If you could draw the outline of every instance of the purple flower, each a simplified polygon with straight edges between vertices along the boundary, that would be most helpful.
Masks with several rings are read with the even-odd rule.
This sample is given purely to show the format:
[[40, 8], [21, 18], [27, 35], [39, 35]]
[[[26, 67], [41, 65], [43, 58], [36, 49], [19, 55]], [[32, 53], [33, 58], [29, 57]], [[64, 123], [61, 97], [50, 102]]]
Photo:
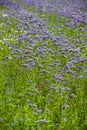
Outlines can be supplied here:
[[4, 119], [0, 117], [0, 122], [4, 121], [2, 120]]
[[83, 79], [83, 77], [85, 76], [82, 75], [78, 76], [78, 79]]

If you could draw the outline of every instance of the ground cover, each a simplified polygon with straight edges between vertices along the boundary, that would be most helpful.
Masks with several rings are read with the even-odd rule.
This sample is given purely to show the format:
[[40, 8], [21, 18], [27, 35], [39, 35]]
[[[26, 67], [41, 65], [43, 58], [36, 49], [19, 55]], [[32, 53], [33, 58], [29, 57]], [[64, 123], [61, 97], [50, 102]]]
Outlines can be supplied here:
[[86, 24], [82, 21], [76, 22], [77, 17], [72, 19], [72, 16], [68, 17], [62, 13], [62, 18], [59, 12], [52, 11], [50, 12], [33, 5], [31, 6], [25, 5], [21, 3], [15, 3], [7, 7], [0, 5], [0, 68], [0, 128], [2, 130], [36, 130], [36, 129], [40, 130], [44, 129], [45, 130], [86, 130], [87, 128], [87, 92], [87, 47], [86, 43], [87, 39], [87, 29]]

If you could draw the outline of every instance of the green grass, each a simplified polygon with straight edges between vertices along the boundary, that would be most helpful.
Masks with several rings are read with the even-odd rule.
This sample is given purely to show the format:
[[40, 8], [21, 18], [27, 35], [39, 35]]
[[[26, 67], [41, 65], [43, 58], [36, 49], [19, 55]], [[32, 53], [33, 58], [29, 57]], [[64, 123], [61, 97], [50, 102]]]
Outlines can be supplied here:
[[[22, 33], [16, 28], [17, 21], [18, 22], [15, 18], [9, 17], [10, 23], [8, 24], [7, 16], [3, 18], [3, 9], [4, 8], [0, 7], [1, 12], [0, 15], [1, 16], [0, 21], [0, 35], [1, 33], [0, 42], [0, 130], [56, 130], [86, 130], [87, 128], [87, 97], [86, 99], [87, 91], [87, 83], [86, 74], [84, 74], [84, 68], [86, 67], [86, 63], [79, 63], [75, 64], [76, 68], [80, 67], [78, 66], [83, 66], [83, 70], [80, 71], [76, 70], [74, 71], [77, 73], [77, 77], [75, 79], [71, 79], [72, 75], [68, 73], [64, 75], [64, 79], [65, 80], [59, 83], [54, 80], [53, 79], [55, 73], [59, 73], [62, 68], [67, 64], [74, 54], [70, 55], [68, 55], [66, 59], [61, 53], [61, 55], [57, 55], [58, 50], [62, 50], [63, 48], [58, 49], [52, 44], [52, 40], [47, 41], [49, 43], [46, 49], [53, 48], [55, 54], [54, 58], [50, 53], [45, 54], [47, 58], [43, 60], [40, 56], [34, 57], [39, 59], [39, 62], [42, 66], [39, 67], [37, 64], [31, 71], [27, 68], [21, 65], [24, 61], [24, 59], [22, 59], [14, 58], [15, 54], [12, 55], [8, 44], [15, 45], [16, 43], [15, 37]], [[47, 20], [47, 24], [49, 24], [49, 30], [52, 31], [55, 36], [56, 36], [60, 33], [64, 36], [68, 38], [69, 37], [78, 40], [79, 36], [77, 37], [78, 34], [81, 34], [82, 38], [86, 45], [86, 38], [80, 30], [75, 30], [75, 27], [69, 27], [67, 28], [65, 24], [65, 18], [61, 18], [56, 14], [54, 13], [48, 14], [42, 10], [40, 13], [36, 14], [38, 18], [46, 18]], [[49, 73], [41, 73], [42, 69], [46, 70], [48, 69], [48, 65], [54, 63], [56, 59], [57, 60], [61, 60], [59, 65], [57, 64], [52, 67]], [[86, 51], [87, 48], [82, 49], [82, 45], [78, 43], [80, 45], [77, 45], [81, 50], [82, 55], [87, 58], [87, 55], [85, 55]], [[78, 79], [78, 76], [81, 74], [85, 75], [83, 79]], [[50, 88], [48, 87], [52, 85], [53, 86], [54, 84], [55, 88], [55, 89]], [[71, 92], [64, 88], [67, 87], [71, 89]], [[34, 8], [30, 7], [29, 10], [32, 12]], [[78, 41], [74, 41], [73, 45], [74, 44], [77, 44]], [[44, 85], [45, 87], [44, 89], [40, 86]], [[38, 41], [38, 45], [36, 48], [41, 44]], [[66, 82], [68, 84], [64, 84], [64, 81]], [[84, 25], [80, 25], [78, 26], [82, 26]], [[30, 57], [30, 55], [27, 56]], [[73, 95], [74, 93], [75, 97]], [[75, 56], [76, 52], [74, 55]]]

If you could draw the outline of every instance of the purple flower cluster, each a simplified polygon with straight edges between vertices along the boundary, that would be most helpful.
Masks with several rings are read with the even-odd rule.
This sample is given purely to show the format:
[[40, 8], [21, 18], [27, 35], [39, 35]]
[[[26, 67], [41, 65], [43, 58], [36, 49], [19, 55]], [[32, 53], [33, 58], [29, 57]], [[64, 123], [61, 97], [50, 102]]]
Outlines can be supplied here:
[[[55, 7], [51, 8], [55, 11], [56, 11], [56, 7], [57, 5], [63, 8], [58, 8], [57, 13], [59, 13], [62, 17], [63, 15], [70, 18], [71, 18], [71, 22], [68, 24], [71, 24], [81, 22], [86, 23], [86, 13], [82, 12], [79, 10], [81, 3], [81, 1], [78, 1], [75, 5], [75, 1], [70, 1], [70, 0], [63, 2], [65, 1], [56, 0], [58, 1], [52, 0], [49, 1], [51, 2], [43, 1], [29, 0], [24, 0], [26, 1], [21, 0], [20, 2], [16, 2], [9, 5], [9, 12], [7, 12], [9, 18], [10, 16], [19, 20], [19, 21], [16, 26], [16, 28], [20, 31], [20, 35], [19, 36], [15, 36], [16, 42], [16, 44], [14, 45], [9, 45], [9, 47], [11, 50], [15, 58], [21, 59], [25, 59], [22, 64], [27, 67], [30, 69], [28, 70], [32, 70], [36, 65], [41, 66], [41, 64], [37, 58], [35, 57], [40, 56], [43, 61], [46, 60], [47, 55], [50, 54], [52, 58], [55, 58], [55, 52], [52, 46], [49, 49], [49, 41], [53, 42], [52, 43], [58, 50], [56, 54], [59, 57], [65, 58], [70, 60], [67, 60], [67, 63], [61, 63], [64, 61], [59, 60], [58, 62], [53, 60], [53, 63], [48, 64], [48, 69], [44, 71], [48, 73], [49, 73], [53, 66], [60, 66], [61, 70], [62, 71], [58, 71], [58, 75], [57, 72], [54, 76], [56, 81], [59, 81], [59, 79], [63, 80], [63, 76], [67, 74], [68, 73], [75, 75], [75, 70], [79, 70], [75, 68], [75, 65], [81, 62], [82, 64], [87, 62], [86, 58], [83, 58], [81, 54], [81, 48], [79, 48], [77, 43], [79, 42], [85, 46], [81, 38], [79, 40], [76, 44], [73, 44], [74, 41], [75, 40], [66, 38], [60, 32], [60, 35], [56, 36], [50, 31], [49, 30], [49, 25], [42, 19], [35, 16], [34, 15], [34, 14], [24, 10], [20, 4], [22, 2], [30, 6], [31, 5], [35, 6], [38, 8], [40, 7], [38, 6], [43, 6], [44, 9], [48, 4], [50, 8], [52, 4]], [[70, 8], [65, 5], [68, 5], [69, 4], [70, 2]], [[42, 66], [46, 64], [44, 61]], [[42, 74], [44, 69], [41, 70]], [[60, 74], [62, 76], [57, 76]], [[79, 6], [78, 7], [78, 8], [75, 7]], [[83, 29], [82, 27], [81, 30]], [[64, 64], [63, 66], [61, 65]]]

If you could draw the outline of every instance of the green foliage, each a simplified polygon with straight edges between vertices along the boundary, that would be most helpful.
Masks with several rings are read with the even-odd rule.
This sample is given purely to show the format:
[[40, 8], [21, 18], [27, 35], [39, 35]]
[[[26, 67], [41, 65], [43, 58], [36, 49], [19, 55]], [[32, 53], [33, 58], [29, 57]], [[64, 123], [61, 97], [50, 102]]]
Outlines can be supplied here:
[[[46, 56], [47, 58], [43, 61], [41, 57], [38, 55], [39, 62], [44, 66], [37, 67], [39, 66], [36, 65], [31, 72], [28, 68], [22, 66], [24, 59], [19, 59], [13, 57], [15, 56], [11, 54], [11, 50], [8, 45], [9, 42], [12, 46], [16, 44], [15, 36], [17, 36], [21, 34], [21, 33], [16, 27], [16, 25], [18, 21], [14, 18], [10, 17], [10, 24], [7, 24], [8, 20], [7, 16], [3, 18], [3, 12], [0, 19], [0, 35], [1, 33], [0, 41], [0, 130], [43, 130], [62, 130], [64, 127], [64, 130], [86, 130], [87, 128], [87, 95], [87, 86], [86, 81], [87, 83], [86, 75], [84, 73], [84, 69], [80, 72], [83, 73], [84, 75], [84, 79], [78, 79], [78, 77], [76, 77], [75, 79], [71, 79], [71, 76], [68, 72], [64, 77], [65, 82], [67, 82], [66, 86], [65, 85], [63, 82], [57, 82], [53, 80], [53, 78], [54, 74], [60, 72], [60, 71], [69, 61], [72, 57], [72, 55], [68, 55], [66, 59], [62, 54], [58, 55], [57, 54], [59, 48], [57, 48], [52, 44], [52, 40], [47, 41], [49, 43], [46, 49], [53, 48], [55, 53], [55, 57], [52, 57], [50, 53], [47, 53]], [[48, 28], [56, 37], [59, 32], [62, 34], [66, 37], [74, 37], [72, 38], [77, 39], [79, 38], [75, 36], [79, 33], [82, 35], [82, 39], [83, 39], [85, 43], [85, 36], [83, 36], [83, 34], [79, 29], [77, 30], [76, 31], [74, 27], [71, 27], [67, 28], [65, 22], [65, 18], [61, 18], [61, 17], [54, 13], [48, 14], [44, 11], [40, 11], [42, 12], [35, 14], [39, 18], [46, 18], [49, 26]], [[51, 64], [56, 61], [54, 59], [62, 61], [61, 62], [60, 66], [56, 65], [51, 68], [50, 73], [41, 73], [41, 69], [47, 70], [49, 64]], [[86, 66], [86, 64], [81, 63], [77, 63], [75, 65], [77, 69], [80, 65]], [[81, 52], [84, 58], [85, 56], [86, 48], [84, 48], [84, 52], [82, 49]], [[31, 11], [34, 11], [36, 7], [31, 7], [27, 10]], [[67, 85], [71, 90], [72, 91], [67, 91], [65, 88]], [[49, 86], [55, 84], [55, 89], [50, 88]], [[76, 70], [78, 75], [79, 77], [80, 71]], [[82, 46], [83, 45], [79, 45], [80, 50]], [[2, 10], [2, 7], [0, 7], [0, 10]], [[40, 86], [44, 85], [44, 87]], [[69, 20], [68, 18], [67, 21]], [[38, 45], [39, 47], [39, 42]]]

